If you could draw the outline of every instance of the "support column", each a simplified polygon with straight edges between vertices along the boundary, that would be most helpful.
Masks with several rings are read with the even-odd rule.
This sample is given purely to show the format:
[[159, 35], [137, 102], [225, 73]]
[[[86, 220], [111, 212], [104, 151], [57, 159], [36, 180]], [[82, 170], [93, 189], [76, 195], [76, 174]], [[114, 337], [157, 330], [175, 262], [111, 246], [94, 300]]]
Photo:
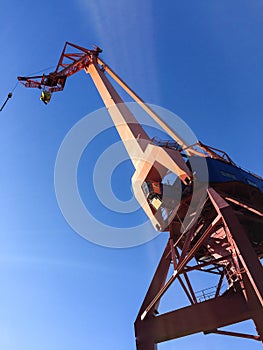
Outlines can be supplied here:
[[246, 298], [252, 313], [251, 316], [256, 326], [256, 328], [262, 342], [263, 342], [263, 268], [249, 240], [247, 235], [232, 209], [230, 205], [213, 189], [209, 187], [208, 192], [209, 196], [217, 211], [222, 217], [224, 223], [229, 232], [228, 232], [232, 237], [237, 255], [243, 267], [242, 276], [244, 286], [244, 290], [243, 292]]

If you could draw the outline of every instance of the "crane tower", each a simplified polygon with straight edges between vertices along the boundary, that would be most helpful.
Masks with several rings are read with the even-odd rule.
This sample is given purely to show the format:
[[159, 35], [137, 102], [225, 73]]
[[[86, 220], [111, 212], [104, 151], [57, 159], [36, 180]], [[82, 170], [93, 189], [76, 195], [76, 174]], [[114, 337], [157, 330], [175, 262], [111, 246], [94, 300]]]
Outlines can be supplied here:
[[[111, 69], [100, 57], [101, 50], [97, 47], [91, 50], [66, 42], [55, 71], [47, 75], [17, 78], [27, 87], [42, 89], [41, 99], [45, 104], [49, 103], [53, 92], [62, 91], [67, 78], [81, 70], [85, 70], [91, 77], [110, 115], [135, 169], [132, 181], [135, 196], [156, 230], [169, 232], [168, 241], [158, 266], [135, 321], [135, 330], [137, 350], [155, 350], [158, 343], [200, 332], [206, 334], [211, 333], [248, 338], [263, 342], [263, 270], [260, 260], [263, 256], [263, 179], [237, 166], [226, 153], [199, 142], [190, 146]], [[162, 128], [171, 138], [173, 142], [160, 142], [150, 138], [115, 89], [107, 75], [123, 88]], [[169, 288], [176, 283], [180, 285], [189, 302], [187, 306], [180, 307], [160, 314], [159, 305]], [[217, 282], [213, 289], [204, 290], [201, 296], [196, 292], [190, 277], [193, 271], [203, 274], [216, 276]], [[249, 319], [254, 322], [256, 331], [254, 335], [229, 331], [221, 328]], [[163, 182], [166, 174], [175, 174], [175, 182], [167, 184]], [[202, 168], [205, 161], [209, 176], [208, 182], [204, 179]], [[201, 193], [206, 184], [205, 195]], [[191, 167], [195, 163], [195, 172]], [[176, 200], [180, 192], [180, 201]]]

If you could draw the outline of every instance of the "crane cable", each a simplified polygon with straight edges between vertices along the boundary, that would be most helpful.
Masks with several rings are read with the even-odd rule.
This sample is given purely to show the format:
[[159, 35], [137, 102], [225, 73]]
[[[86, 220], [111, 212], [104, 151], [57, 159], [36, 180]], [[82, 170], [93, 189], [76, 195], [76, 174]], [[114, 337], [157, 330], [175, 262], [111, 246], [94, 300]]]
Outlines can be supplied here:
[[17, 82], [14, 87], [11, 91], [11, 92], [8, 93], [7, 97], [2, 106], [0, 109], [0, 113], [1, 112], [10, 98], [12, 97], [15, 90], [18, 85], [18, 82]]
[[[17, 81], [14, 87], [8, 94], [6, 99], [0, 109], [0, 113], [1, 112], [7, 103], [10, 98], [12, 97], [14, 92], [18, 85], [18, 83]], [[37, 74], [45, 71], [55, 67], [56, 66], [51, 66], [49, 67], [48, 67], [39, 71], [28, 74], [28, 76]]]

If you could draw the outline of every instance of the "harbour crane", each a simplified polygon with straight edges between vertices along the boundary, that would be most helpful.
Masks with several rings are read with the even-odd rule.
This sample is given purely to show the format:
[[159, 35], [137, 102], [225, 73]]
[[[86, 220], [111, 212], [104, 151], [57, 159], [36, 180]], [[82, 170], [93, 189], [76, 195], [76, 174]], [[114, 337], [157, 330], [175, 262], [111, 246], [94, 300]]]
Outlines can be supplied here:
[[[132, 184], [135, 197], [157, 231], [169, 233], [168, 241], [154, 276], [135, 321], [135, 330], [137, 350], [155, 350], [158, 343], [200, 332], [206, 334], [211, 333], [248, 338], [263, 342], [263, 270], [260, 260], [263, 256], [263, 179], [237, 166], [225, 152], [205, 145], [201, 141], [191, 146], [127, 85], [100, 57], [102, 51], [98, 46], [90, 50], [74, 44], [66, 42], [55, 71], [46, 75], [17, 78], [25, 87], [41, 89], [41, 99], [45, 104], [49, 103], [53, 92], [63, 91], [68, 77], [82, 70], [90, 75], [110, 115], [135, 169], [132, 179]], [[128, 93], [143, 109], [170, 137], [172, 141], [165, 142], [150, 138], [118, 93], [111, 82], [110, 78]], [[189, 301], [189, 305], [166, 313], [159, 313], [159, 305], [170, 286], [176, 282], [180, 285]], [[201, 299], [195, 291], [189, 276], [192, 271], [215, 275], [218, 279], [215, 289], [211, 292], [203, 292]], [[229, 331], [221, 328], [249, 319], [253, 320], [256, 330], [255, 335]], [[167, 183], [163, 180], [169, 174], [175, 174], [174, 183]], [[208, 179], [204, 178], [203, 167], [204, 163], [208, 171]], [[224, 280], [227, 284], [227, 289], [222, 288]]]

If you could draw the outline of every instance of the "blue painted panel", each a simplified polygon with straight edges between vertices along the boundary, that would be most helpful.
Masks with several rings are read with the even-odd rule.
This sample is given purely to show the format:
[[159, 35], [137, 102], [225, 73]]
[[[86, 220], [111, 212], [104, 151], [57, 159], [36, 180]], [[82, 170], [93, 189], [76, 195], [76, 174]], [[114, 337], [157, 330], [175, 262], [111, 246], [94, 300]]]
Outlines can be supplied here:
[[[209, 183], [231, 182], [235, 181], [244, 183], [255, 187], [260, 189], [263, 194], [263, 179], [259, 178], [256, 176], [236, 166], [226, 163], [222, 161], [210, 158], [206, 158], [209, 176]], [[196, 177], [201, 181], [204, 181], [203, 169], [200, 164], [198, 168], [198, 163], [198, 157], [191, 157], [190, 162], [196, 173]]]

